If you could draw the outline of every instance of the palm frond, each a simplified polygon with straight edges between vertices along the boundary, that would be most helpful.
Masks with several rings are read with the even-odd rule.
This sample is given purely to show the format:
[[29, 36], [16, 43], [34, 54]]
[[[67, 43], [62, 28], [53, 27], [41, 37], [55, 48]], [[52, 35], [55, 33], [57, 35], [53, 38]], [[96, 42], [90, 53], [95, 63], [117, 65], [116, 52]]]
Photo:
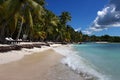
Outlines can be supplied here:
[[[22, 4], [19, 0], [8, 0], [4, 2], [3, 5], [3, 6], [5, 10], [4, 9], [5, 13], [4, 11], [5, 15], [5, 17], [4, 15], [5, 19], [7, 19], [15, 15], [16, 12], [19, 11], [20, 8]], [[13, 4], [14, 4], [14, 5], [13, 6]]]
[[33, 0], [27, 0], [28, 4], [29, 2], [29, 7], [31, 7], [36, 14], [38, 14], [39, 17], [44, 14], [45, 11], [44, 10], [42, 6], [40, 5], [38, 4], [40, 3], [38, 3]]
[[8, 25], [10, 33], [10, 34], [14, 33], [16, 28], [17, 20], [16, 18], [12, 18], [9, 23]]

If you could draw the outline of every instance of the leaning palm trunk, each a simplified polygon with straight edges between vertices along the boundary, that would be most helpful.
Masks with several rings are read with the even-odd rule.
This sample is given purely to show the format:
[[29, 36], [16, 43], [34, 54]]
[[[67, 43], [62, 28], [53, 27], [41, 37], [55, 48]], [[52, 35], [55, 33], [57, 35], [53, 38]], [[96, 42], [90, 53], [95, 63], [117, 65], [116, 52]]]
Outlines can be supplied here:
[[18, 40], [20, 38], [21, 30], [22, 32], [23, 23], [24, 22], [21, 22], [20, 27], [16, 40]]
[[[32, 18], [33, 14], [37, 14], [36, 15], [39, 21], [40, 20], [42, 19], [41, 16], [42, 15], [44, 14], [44, 8], [39, 4], [37, 0], [5, 0], [5, 1], [2, 6], [1, 8], [0, 6], [0, 15], [4, 16], [3, 19], [4, 19], [8, 22], [10, 21], [7, 21], [12, 19], [10, 18], [13, 18], [14, 16], [16, 20], [15, 20], [14, 19], [13, 24], [14, 22], [15, 21], [16, 24], [17, 23], [17, 19], [19, 18], [20, 19], [22, 18], [17, 17], [15, 17], [17, 15], [15, 14], [17, 14], [21, 15], [24, 19], [24, 22], [23, 19], [21, 21], [20, 28], [18, 32], [17, 38], [15, 39], [19, 39], [20, 38], [21, 30], [22, 32], [23, 23], [28, 24], [31, 30], [30, 31], [32, 35], [33, 20]], [[4, 41], [5, 39], [5, 30], [7, 25], [8, 27], [8, 23], [6, 23], [0, 28], [1, 29], [0, 32], [0, 42]], [[28, 15], [27, 18], [29, 19], [26, 19], [24, 15], [25, 15], [24, 10], [24, 8], [28, 8], [30, 10], [26, 10], [28, 11], [27, 14]], [[1, 20], [0, 18], [0, 24], [1, 26], [1, 22], [4, 22], [2, 21]], [[3, 10], [2, 12], [2, 8], [3, 6]]]
[[[4, 17], [2, 17], [2, 19], [1, 18], [0, 25], [3, 25], [1, 26], [1, 30], [0, 30], [0, 41], [1, 43], [5, 43], [5, 38], [6, 36], [5, 36], [5, 30], [7, 25], [7, 27], [13, 17], [16, 11], [17, 12], [17, 10], [19, 10], [19, 7], [15, 7], [17, 5], [18, 6], [19, 4], [16, 3], [20, 3], [17, 0], [13, 0], [14, 2], [12, 2], [12, 0], [8, 0], [4, 2], [4, 3], [1, 5], [3, 9], [2, 9], [1, 14], [2, 16], [4, 16]], [[15, 6], [12, 5], [11, 4], [15, 4]], [[20, 4], [21, 5], [21, 4]]]

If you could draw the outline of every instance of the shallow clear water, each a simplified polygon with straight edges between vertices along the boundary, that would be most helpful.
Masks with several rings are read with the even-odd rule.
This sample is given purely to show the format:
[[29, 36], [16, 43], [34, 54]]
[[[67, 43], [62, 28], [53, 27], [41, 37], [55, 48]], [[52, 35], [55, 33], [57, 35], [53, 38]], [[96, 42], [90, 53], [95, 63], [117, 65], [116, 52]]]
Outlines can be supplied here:
[[78, 52], [77, 54], [87, 60], [90, 64], [94, 65], [96, 70], [103, 74], [105, 74], [108, 78], [109, 76], [109, 80], [120, 80], [120, 44], [115, 43], [105, 44], [92, 43], [89, 43], [85, 44], [75, 45], [73, 46], [76, 51]]

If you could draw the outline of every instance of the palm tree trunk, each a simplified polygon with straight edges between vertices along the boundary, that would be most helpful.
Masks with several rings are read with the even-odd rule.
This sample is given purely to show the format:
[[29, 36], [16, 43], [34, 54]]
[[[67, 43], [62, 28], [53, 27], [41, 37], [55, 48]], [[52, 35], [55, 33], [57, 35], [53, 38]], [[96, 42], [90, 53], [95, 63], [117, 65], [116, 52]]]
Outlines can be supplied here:
[[20, 27], [16, 40], [18, 40], [20, 36], [22, 30], [23, 22], [23, 20], [20, 25]]

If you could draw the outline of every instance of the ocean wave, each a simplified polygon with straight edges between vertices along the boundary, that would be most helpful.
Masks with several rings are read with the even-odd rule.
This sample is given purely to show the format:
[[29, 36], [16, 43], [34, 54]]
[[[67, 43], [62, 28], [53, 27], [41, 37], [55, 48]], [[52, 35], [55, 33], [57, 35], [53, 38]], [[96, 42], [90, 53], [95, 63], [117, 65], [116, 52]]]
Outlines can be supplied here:
[[66, 45], [68, 46], [63, 46], [55, 48], [54, 49], [55, 51], [65, 56], [65, 58], [63, 58], [61, 62], [69, 67], [77, 73], [81, 75], [85, 80], [109, 80], [106, 76], [95, 69], [95, 67], [90, 66], [93, 64], [91, 64], [86, 60], [82, 57], [78, 55], [77, 56], [77, 51], [75, 51], [72, 45]]

